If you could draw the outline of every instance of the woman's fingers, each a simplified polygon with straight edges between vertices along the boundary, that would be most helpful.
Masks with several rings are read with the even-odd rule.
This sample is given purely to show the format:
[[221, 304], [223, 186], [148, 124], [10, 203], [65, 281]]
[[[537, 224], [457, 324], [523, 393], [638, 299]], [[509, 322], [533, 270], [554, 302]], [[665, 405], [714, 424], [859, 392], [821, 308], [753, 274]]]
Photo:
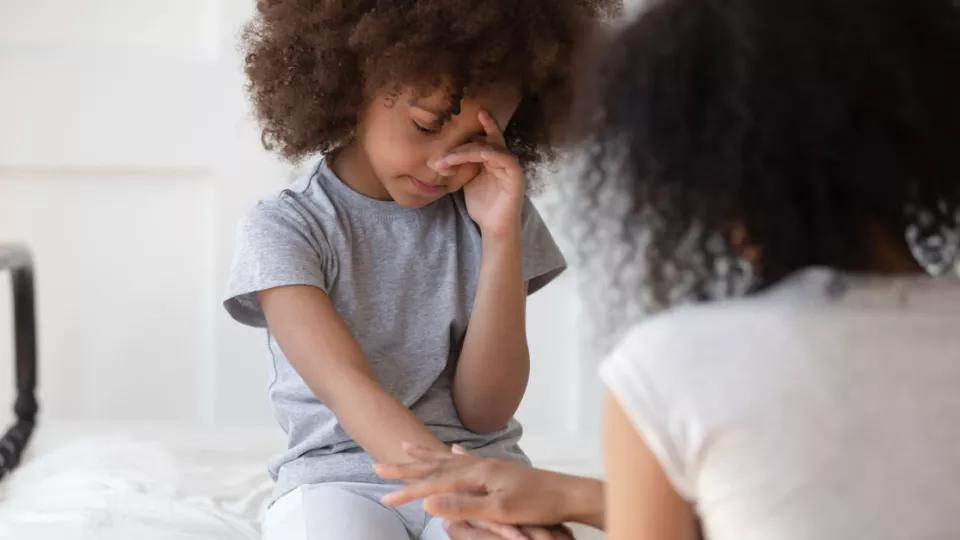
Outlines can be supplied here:
[[436, 494], [460, 491], [469, 492], [483, 492], [485, 487], [483, 479], [473, 479], [476, 475], [470, 465], [478, 458], [474, 458], [464, 449], [456, 444], [451, 452], [441, 452], [423, 448], [415, 445], [403, 444], [403, 450], [416, 462], [401, 464], [376, 464], [373, 469], [382, 478], [394, 480], [423, 480], [393, 492], [384, 498], [385, 502], [395, 505]]
[[463, 460], [470, 457], [469, 451], [458, 445], [454, 445], [451, 452], [441, 452], [410, 444], [404, 443], [403, 450], [414, 461], [410, 463], [394, 464], [374, 464], [374, 471], [383, 478], [400, 480], [421, 479], [441, 472], [456, 460]]
[[517, 527], [512, 525], [508, 525], [487, 521], [470, 521], [469, 524], [475, 528], [489, 531], [506, 540], [529, 540], [527, 536]]
[[545, 529], [538, 527], [524, 527], [523, 530], [524, 535], [530, 540], [554, 540], [553, 534], [549, 531]]
[[527, 527], [519, 528], [512, 526], [486, 522], [450, 522], [446, 529], [451, 540], [575, 540], [571, 532], [564, 527], [547, 528], [537, 527]]
[[381, 502], [394, 506], [404, 504], [413, 500], [431, 497], [439, 494], [460, 493], [478, 493], [484, 490], [483, 482], [476, 482], [463, 476], [452, 476], [431, 479], [406, 486], [383, 497]]
[[374, 465], [374, 470], [377, 475], [385, 479], [400, 480], [422, 479], [430, 476], [440, 471], [442, 464], [434, 462], [430, 463], [426, 462], [415, 462], [417, 463], [397, 464], [378, 464]]
[[536, 527], [523, 527], [522, 532], [531, 540], [575, 540], [567, 527], [554, 527], [550, 528]]
[[474, 527], [466, 523], [460, 522], [454, 522], [449, 524], [446, 530], [451, 540], [503, 540], [503, 537], [495, 533]]
[[451, 490], [447, 492], [426, 496], [424, 502], [424, 509], [432, 515], [454, 521], [483, 520], [497, 522], [507, 522], [498, 510], [495, 502], [490, 495], [466, 492], [462, 490]]

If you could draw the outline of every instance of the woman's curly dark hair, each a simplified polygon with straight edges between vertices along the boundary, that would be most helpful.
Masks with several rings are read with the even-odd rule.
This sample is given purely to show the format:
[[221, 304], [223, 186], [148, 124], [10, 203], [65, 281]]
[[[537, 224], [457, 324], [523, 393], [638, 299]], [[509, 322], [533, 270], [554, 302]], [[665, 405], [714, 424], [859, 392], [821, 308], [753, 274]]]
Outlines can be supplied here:
[[[904, 237], [911, 207], [930, 210], [955, 226], [960, 178], [960, 11], [952, 0], [660, 0], [602, 48], [592, 95], [586, 99], [586, 170], [572, 190], [583, 263], [600, 269], [606, 329], [622, 330], [639, 316], [685, 302], [711, 299], [758, 291], [807, 266], [825, 266], [848, 271], [867, 271], [878, 228], [895, 241]], [[757, 254], [756, 264], [746, 264], [743, 251]]]
[[256, 18], [248, 24], [242, 36], [250, 95], [261, 127], [264, 144], [294, 163], [311, 155], [332, 153], [351, 142], [358, 116], [367, 99], [379, 90], [400, 91], [409, 86], [427, 93], [443, 88], [449, 91], [455, 113], [461, 99], [489, 83], [519, 84], [525, 96], [505, 134], [509, 148], [529, 170], [535, 163], [553, 157], [554, 138], [571, 108], [574, 59], [592, 38], [599, 22], [623, 8], [620, 0], [258, 0]]

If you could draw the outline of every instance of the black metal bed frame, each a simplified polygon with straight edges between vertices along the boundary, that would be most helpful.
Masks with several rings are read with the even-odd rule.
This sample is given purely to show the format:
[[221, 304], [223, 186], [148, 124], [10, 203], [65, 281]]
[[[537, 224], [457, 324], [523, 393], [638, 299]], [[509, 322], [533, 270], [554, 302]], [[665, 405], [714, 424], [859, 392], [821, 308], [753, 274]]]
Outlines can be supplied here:
[[37, 380], [37, 338], [33, 263], [30, 251], [24, 246], [18, 245], [0, 244], [0, 273], [10, 272], [12, 279], [13, 298], [16, 383], [17, 394], [14, 409], [16, 417], [15, 422], [0, 439], [0, 480], [18, 465], [36, 426], [38, 403], [35, 395]]

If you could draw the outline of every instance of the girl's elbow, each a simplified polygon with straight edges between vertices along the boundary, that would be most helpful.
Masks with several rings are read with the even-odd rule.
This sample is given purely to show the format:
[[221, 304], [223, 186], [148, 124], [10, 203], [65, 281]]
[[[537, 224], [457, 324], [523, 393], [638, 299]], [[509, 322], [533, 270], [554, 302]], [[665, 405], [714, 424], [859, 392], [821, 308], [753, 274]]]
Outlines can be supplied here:
[[455, 403], [460, 421], [463, 426], [470, 431], [480, 435], [485, 435], [504, 429], [513, 417], [513, 412], [507, 411], [492, 410], [492, 407], [475, 404], [470, 405], [462, 404], [455, 399]]
[[465, 428], [474, 433], [481, 435], [486, 435], [502, 429], [508, 424], [512, 416], [504, 418], [496, 418], [489, 415], [485, 417], [481, 415], [480, 417], [467, 419], [460, 418]]

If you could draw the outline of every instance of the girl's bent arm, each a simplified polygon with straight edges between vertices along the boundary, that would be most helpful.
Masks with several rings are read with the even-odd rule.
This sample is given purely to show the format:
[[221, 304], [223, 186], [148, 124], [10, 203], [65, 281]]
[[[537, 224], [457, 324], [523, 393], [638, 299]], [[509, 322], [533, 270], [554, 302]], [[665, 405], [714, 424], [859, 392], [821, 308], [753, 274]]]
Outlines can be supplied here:
[[271, 331], [290, 362], [312, 391], [336, 416], [344, 430], [377, 461], [383, 463], [398, 463], [409, 461], [402, 448], [402, 442], [410, 442], [446, 452], [446, 446], [404, 405], [380, 386], [370, 365], [346, 324], [336, 311], [328, 296], [320, 289], [310, 286], [285, 286], [259, 292], [258, 296]]
[[516, 412], [527, 386], [530, 367], [525, 321], [527, 287], [523, 280], [522, 231], [518, 228], [502, 236], [488, 235], [483, 236], [481, 269], [472, 313], [454, 380], [453, 395], [461, 422], [473, 432], [484, 433], [503, 428]]

